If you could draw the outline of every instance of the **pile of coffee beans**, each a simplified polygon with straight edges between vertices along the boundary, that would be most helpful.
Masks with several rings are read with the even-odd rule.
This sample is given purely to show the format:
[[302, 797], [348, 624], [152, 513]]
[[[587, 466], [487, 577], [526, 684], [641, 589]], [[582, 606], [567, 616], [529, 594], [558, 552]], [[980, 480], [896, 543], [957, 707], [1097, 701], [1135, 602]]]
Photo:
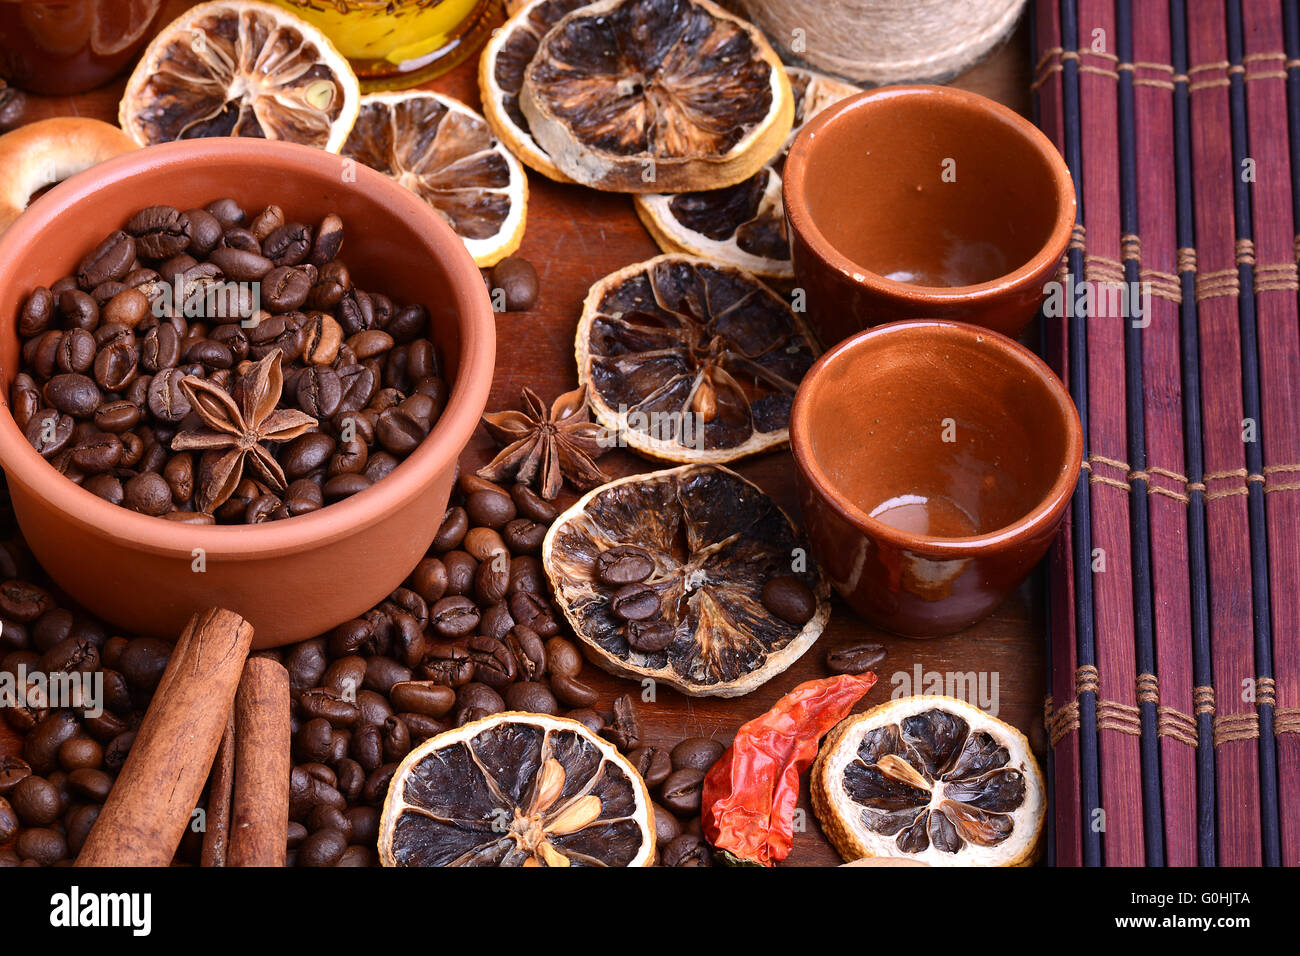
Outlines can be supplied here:
[[[430, 316], [424, 305], [399, 305], [383, 294], [358, 288], [338, 255], [343, 243], [343, 222], [332, 213], [315, 226], [289, 220], [277, 205], [251, 214], [232, 199], [222, 199], [186, 212], [162, 205], [143, 209], [84, 256], [74, 274], [32, 292], [18, 317], [22, 365], [10, 388], [10, 410], [31, 444], [64, 475], [106, 500], [142, 513], [186, 522], [253, 523], [308, 513], [364, 489], [389, 474], [429, 434], [448, 397], [437, 349], [429, 339]], [[284, 378], [279, 405], [305, 412], [318, 424], [290, 442], [264, 443], [284, 472], [285, 488], [247, 470], [229, 498], [200, 511], [197, 490], [213, 486], [213, 466], [227, 449], [173, 450], [175, 435], [205, 427], [180, 383], [192, 375], [236, 394], [243, 372], [278, 349]]]
[[666, 867], [693, 867], [713, 865], [713, 851], [703, 837], [700, 812], [704, 777], [725, 750], [721, 743], [704, 737], [691, 737], [682, 740], [670, 749], [648, 746], [635, 748], [626, 755], [641, 774], [652, 794], [655, 817], [658, 865]]

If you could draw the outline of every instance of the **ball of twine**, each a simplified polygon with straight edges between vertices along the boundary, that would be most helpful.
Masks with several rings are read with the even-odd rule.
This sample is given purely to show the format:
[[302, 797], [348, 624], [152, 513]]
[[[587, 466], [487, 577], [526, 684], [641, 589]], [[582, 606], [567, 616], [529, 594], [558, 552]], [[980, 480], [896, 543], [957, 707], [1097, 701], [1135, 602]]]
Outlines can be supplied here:
[[737, 4], [783, 52], [816, 68], [865, 84], [882, 85], [905, 82], [940, 81], [965, 71], [1009, 34], [1027, 0], [737, 0]]

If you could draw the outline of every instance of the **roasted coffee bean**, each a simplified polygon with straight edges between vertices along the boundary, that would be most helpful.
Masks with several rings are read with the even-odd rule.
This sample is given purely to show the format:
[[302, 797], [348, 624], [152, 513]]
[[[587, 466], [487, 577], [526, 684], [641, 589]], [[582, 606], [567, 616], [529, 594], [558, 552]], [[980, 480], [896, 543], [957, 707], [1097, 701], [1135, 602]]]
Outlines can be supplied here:
[[67, 329], [77, 328], [92, 331], [99, 325], [100, 313], [98, 303], [87, 293], [77, 289], [71, 289], [61, 293], [58, 300], [59, 310], [64, 317], [64, 323]]
[[262, 244], [262, 253], [274, 262], [275, 266], [297, 265], [305, 259], [312, 246], [312, 229], [300, 223], [286, 223], [268, 234]]
[[[29, 732], [24, 740], [22, 756], [36, 774], [49, 774], [57, 769], [57, 758], [58, 750], [64, 742], [77, 734], [79, 729], [76, 718], [68, 711], [55, 711], [44, 716], [34, 729]], [[105, 713], [104, 718], [112, 717]]]
[[187, 251], [194, 256], [202, 258], [210, 254], [220, 241], [223, 230], [221, 223], [208, 211], [201, 209], [190, 209], [183, 213], [189, 223], [190, 241]]
[[96, 349], [95, 337], [89, 332], [79, 329], [74, 329], [67, 332], [59, 341], [56, 356], [56, 365], [63, 373], [84, 373], [90, 368], [94, 360]]
[[25, 830], [20, 833], [15, 844], [15, 851], [24, 860], [31, 861], [42, 866], [51, 866], [67, 858], [69, 854], [67, 840], [65, 834], [54, 828], [37, 827]]
[[886, 655], [885, 646], [875, 643], [861, 643], [829, 649], [826, 653], [825, 662], [829, 671], [838, 674], [860, 674], [873, 669], [882, 662]]
[[0, 759], [0, 797], [8, 797], [20, 781], [31, 775], [31, 767], [23, 760], [13, 755], [2, 755]]
[[504, 701], [496, 690], [483, 683], [475, 681], [465, 684], [457, 690], [457, 707], [462, 710], [473, 709], [480, 711], [485, 715], [499, 713], [505, 709]]
[[634, 649], [642, 653], [652, 654], [660, 652], [672, 644], [676, 637], [676, 633], [672, 626], [662, 620], [649, 620], [647, 621], [629, 621], [624, 631], [627, 642]]
[[129, 272], [136, 255], [136, 241], [131, 236], [120, 230], [111, 234], [106, 238], [78, 264], [76, 279], [81, 288], [88, 291], [105, 282], [121, 280]]
[[186, 363], [200, 364], [209, 370], [231, 369], [235, 363], [235, 357], [230, 347], [221, 342], [211, 339], [205, 338], [193, 340], [185, 349], [183, 359]]
[[390, 408], [382, 411], [376, 422], [375, 429], [376, 438], [381, 446], [390, 453], [403, 457], [410, 454], [424, 438], [425, 430], [412, 416], [398, 408]]
[[667, 844], [660, 853], [661, 865], [667, 867], [708, 867], [713, 865], [711, 850], [701, 837], [688, 833], [684, 833]]
[[520, 483], [514, 485], [510, 490], [510, 494], [520, 515], [540, 524], [548, 525], [555, 520], [559, 512], [551, 503], [542, 498], [526, 485]]
[[42, 399], [40, 390], [30, 376], [25, 373], [19, 373], [14, 379], [10, 393], [10, 409], [16, 423], [20, 429], [25, 429], [30, 420], [41, 409]]
[[8, 799], [14, 811], [23, 825], [29, 827], [40, 827], [48, 825], [57, 820], [63, 810], [63, 800], [57, 788], [47, 778], [31, 775], [19, 782], [10, 793]]
[[481, 490], [467, 496], [465, 510], [469, 520], [473, 525], [491, 528], [499, 530], [516, 517], [517, 511], [513, 501], [507, 494], [494, 490]]
[[243, 209], [235, 200], [228, 198], [221, 198], [205, 206], [207, 212], [217, 219], [223, 229], [227, 229], [239, 226], [245, 221], [246, 214]]
[[131, 640], [122, 651], [117, 668], [132, 686], [143, 691], [153, 691], [166, 668], [171, 652], [171, 644], [156, 638], [142, 637]]
[[659, 596], [653, 588], [638, 583], [624, 585], [614, 592], [609, 601], [609, 609], [612, 614], [626, 621], [646, 621], [659, 612], [660, 605]]
[[138, 349], [123, 342], [117, 342], [103, 349], [96, 355], [93, 368], [94, 378], [99, 387], [108, 392], [120, 392], [125, 390], [138, 375], [139, 363]]
[[564, 716], [582, 724], [594, 733], [599, 733], [605, 725], [604, 718], [596, 711], [590, 708], [580, 708], [566, 712]]
[[7, 844], [13, 840], [19, 829], [19, 819], [10, 802], [4, 797], [0, 795], [0, 844]]
[[510, 596], [523, 592], [542, 595], [546, 589], [546, 582], [545, 573], [540, 562], [537, 557], [529, 555], [518, 555], [510, 560], [510, 582], [508, 592]]
[[504, 643], [514, 657], [519, 680], [540, 680], [546, 672], [547, 662], [545, 647], [539, 636], [527, 627], [515, 625], [504, 638]]
[[317, 638], [294, 645], [287, 650], [283, 663], [289, 675], [291, 693], [297, 695], [312, 687], [318, 686], [329, 665], [326, 656], [324, 639]]
[[612, 702], [612, 717], [602, 734], [624, 753], [628, 752], [640, 746], [642, 729], [639, 711], [633, 698], [628, 694], [623, 694]]
[[474, 680], [500, 690], [514, 681], [517, 673], [515, 659], [509, 648], [502, 642], [489, 637], [475, 636], [468, 641], [469, 654], [475, 665]]
[[539, 555], [548, 527], [527, 518], [517, 518], [508, 522], [502, 531], [502, 538], [509, 549], [515, 554]]
[[74, 428], [74, 421], [71, 416], [65, 415], [51, 407], [37, 412], [31, 416], [24, 430], [25, 437], [37, 452], [47, 459], [53, 458], [66, 447]]
[[529, 310], [536, 304], [540, 283], [536, 270], [528, 260], [515, 256], [511, 256], [501, 260], [491, 271], [492, 290], [500, 290], [505, 310], [512, 312]]
[[667, 779], [673, 771], [671, 760], [668, 752], [660, 748], [642, 746], [634, 749], [627, 754], [628, 759], [645, 781], [646, 785], [652, 789], [656, 788]]
[[313, 833], [304, 840], [297, 850], [296, 865], [300, 867], [332, 867], [337, 865], [344, 855], [348, 845], [346, 836], [340, 831], [333, 829], [321, 829]]
[[395, 456], [386, 451], [376, 451], [369, 455], [367, 462], [362, 474], [370, 482], [377, 482], [388, 476], [399, 462]]
[[400, 711], [410, 711], [437, 718], [446, 714], [455, 706], [456, 696], [452, 688], [427, 680], [399, 682], [390, 689], [390, 697], [394, 706]]
[[390, 658], [380, 656], [368, 658], [366, 676], [364, 682], [366, 688], [386, 695], [390, 693], [393, 685], [400, 682], [409, 681], [412, 677], [411, 669]]
[[459, 548], [469, 528], [468, 516], [464, 508], [455, 505], [447, 511], [440, 527], [432, 543], [432, 547], [435, 551], [444, 552]]
[[33, 621], [54, 607], [54, 601], [49, 593], [36, 585], [16, 579], [12, 579], [0, 583], [0, 613], [4, 618], [26, 623]]
[[324, 496], [327, 501], [337, 501], [358, 493], [370, 487], [372, 480], [363, 475], [351, 474], [341, 474], [328, 479], [322, 487]]
[[134, 329], [149, 315], [150, 302], [147, 296], [137, 288], [126, 288], [113, 295], [101, 308], [101, 318], [105, 323], [119, 324]]
[[99, 652], [95, 645], [79, 636], [69, 636], [45, 652], [41, 660], [41, 668], [46, 674], [63, 673], [91, 673], [99, 669]]
[[331, 751], [333, 728], [327, 719], [319, 717], [304, 722], [293, 740], [293, 751], [296, 759], [303, 762], [322, 762], [328, 759]]
[[567, 707], [576, 708], [586, 708], [591, 706], [597, 701], [597, 694], [594, 688], [575, 677], [553, 672], [549, 679], [550, 688], [558, 700]]
[[30, 338], [46, 331], [54, 317], [55, 307], [55, 298], [50, 289], [42, 286], [34, 290], [29, 296], [20, 314], [18, 327], [19, 335], [25, 338]]
[[383, 803], [387, 794], [391, 780], [397, 768], [396, 762], [382, 765], [368, 775], [363, 790], [363, 799], [369, 804], [378, 805]]
[[696, 814], [700, 811], [702, 790], [705, 773], [701, 770], [688, 768], [673, 771], [664, 781], [660, 791], [660, 800], [664, 806], [673, 812], [683, 816]]
[[613, 587], [620, 587], [645, 581], [655, 570], [654, 561], [648, 552], [636, 546], [625, 545], [614, 547], [600, 553], [597, 558], [595, 566], [597, 577], [603, 584]]
[[580, 652], [574, 644], [562, 637], [553, 637], [545, 642], [545, 651], [547, 667], [550, 674], [576, 677], [582, 669], [582, 657]]
[[520, 592], [511, 596], [508, 601], [511, 614], [518, 623], [528, 627], [544, 639], [558, 633], [559, 627], [546, 599], [537, 594], [528, 592]]
[[146, 334], [140, 349], [140, 363], [142, 368], [152, 373], [171, 368], [179, 364], [181, 353], [181, 340], [174, 327], [169, 324], [163, 324], [150, 329]]
[[159, 516], [167, 513], [171, 508], [171, 490], [166, 481], [161, 475], [154, 473], [142, 473], [128, 480], [124, 486], [124, 494], [123, 505], [129, 509], [146, 515]]
[[534, 681], [512, 683], [504, 690], [504, 702], [507, 709], [532, 713], [540, 713], [553, 715], [559, 713], [559, 705], [553, 693], [546, 684]]
[[474, 595], [481, 604], [493, 604], [505, 598], [509, 585], [509, 562], [505, 553], [500, 553], [480, 563], [475, 571]]
[[411, 738], [409, 729], [403, 720], [395, 715], [388, 718], [381, 727], [382, 750], [385, 761], [399, 762], [411, 750]]
[[294, 480], [301, 478], [325, 466], [334, 451], [336, 444], [335, 440], [327, 434], [320, 432], [312, 432], [301, 436], [288, 444], [279, 458], [287, 478]]
[[461, 636], [472, 633], [478, 626], [480, 619], [480, 612], [474, 602], [463, 596], [444, 597], [430, 609], [430, 625], [442, 636]]
[[693, 737], [680, 741], [671, 751], [671, 760], [674, 770], [698, 770], [706, 773], [723, 754], [725, 747], [720, 742], [701, 737]]
[[354, 726], [360, 715], [359, 707], [344, 695], [323, 687], [318, 687], [303, 692], [297, 701], [301, 712], [307, 719], [324, 718], [335, 728]]
[[652, 803], [657, 846], [665, 847], [672, 841], [682, 834], [681, 825], [674, 815], [658, 803]]
[[141, 411], [138, 405], [126, 401], [115, 401], [102, 404], [96, 409], [93, 418], [94, 426], [105, 433], [120, 434], [134, 428], [141, 420]]
[[798, 626], [806, 624], [817, 611], [817, 600], [810, 588], [801, 580], [791, 575], [781, 575], [768, 580], [762, 590], [762, 602], [767, 609], [788, 623]]
[[428, 648], [425, 659], [421, 667], [421, 673], [429, 680], [454, 688], [461, 687], [472, 680], [475, 665], [466, 647], [448, 642], [434, 642]]
[[448, 577], [447, 568], [441, 560], [435, 557], [426, 557], [417, 566], [410, 577], [409, 582], [412, 588], [429, 604], [437, 603], [447, 592]]
[[190, 244], [190, 226], [188, 218], [173, 207], [161, 205], [146, 208], [137, 213], [128, 221], [126, 229], [135, 239], [135, 247], [142, 256], [152, 259], [165, 259], [182, 253]]
[[339, 410], [343, 394], [342, 384], [337, 372], [326, 366], [312, 365], [298, 376], [296, 386], [296, 400], [299, 408], [318, 420], [329, 418]]
[[430, 316], [424, 305], [414, 304], [397, 310], [385, 328], [395, 341], [400, 344], [410, 343], [419, 338], [429, 334], [430, 326]]
[[71, 460], [76, 467], [88, 475], [99, 474], [117, 467], [122, 455], [122, 442], [113, 434], [100, 434], [85, 440], [73, 448]]
[[367, 667], [367, 658], [355, 654], [335, 659], [320, 678], [320, 686], [346, 699], [356, 701], [358, 693], [363, 688]]
[[192, 410], [190, 403], [181, 387], [181, 381], [187, 376], [183, 368], [169, 367], [160, 371], [152, 377], [148, 390], [148, 407], [153, 416], [161, 421], [177, 423], [183, 420]]
[[95, 768], [81, 767], [70, 772], [68, 778], [69, 787], [74, 795], [81, 800], [101, 804], [107, 799], [113, 784], [113, 778], [103, 771]]
[[[313, 312], [308, 315], [307, 320], [302, 326], [304, 339], [302, 356], [305, 362], [320, 365], [331, 365], [339, 355], [339, 348], [342, 341], [342, 330], [338, 323], [330, 316], [321, 312]], [[339, 385], [342, 389], [342, 379]]]
[[57, 410], [78, 419], [85, 419], [91, 417], [100, 405], [103, 397], [95, 382], [87, 376], [73, 373], [64, 373], [53, 376], [47, 383], [43, 391], [45, 400]]
[[104, 767], [114, 774], [120, 770], [135, 739], [136, 731], [128, 730], [121, 733], [110, 739], [105, 746]]

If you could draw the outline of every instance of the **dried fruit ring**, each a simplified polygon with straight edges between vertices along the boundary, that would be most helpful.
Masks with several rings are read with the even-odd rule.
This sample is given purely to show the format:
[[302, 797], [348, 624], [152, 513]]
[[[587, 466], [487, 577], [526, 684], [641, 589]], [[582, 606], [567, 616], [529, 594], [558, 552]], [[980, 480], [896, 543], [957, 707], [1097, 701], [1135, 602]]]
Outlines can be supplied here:
[[577, 721], [539, 714], [502, 712], [437, 735], [413, 750], [395, 771], [381, 816], [378, 846], [382, 864], [392, 866], [650, 866], [655, 854], [655, 825], [650, 795], [640, 775], [616, 749]]
[[[616, 480], [589, 493], [555, 521], [543, 544], [543, 563], [560, 606], [594, 663], [619, 676], [660, 681], [690, 696], [742, 696], [788, 668], [820, 635], [830, 614], [829, 588], [788, 518], [759, 488], [728, 469], [710, 465], [692, 465]], [[769, 609], [762, 598], [765, 584], [778, 577], [794, 579], [809, 595], [808, 616], [795, 624]], [[654, 566], [648, 574], [610, 575], [612, 562], [600, 557], [626, 545]]]
[[518, 102], [533, 135], [558, 169], [576, 181], [599, 189], [627, 192], [673, 192], [724, 187], [752, 176], [781, 149], [794, 119], [793, 95], [783, 65], [759, 30], [707, 0], [601, 0], [569, 13], [542, 37], [525, 74]]

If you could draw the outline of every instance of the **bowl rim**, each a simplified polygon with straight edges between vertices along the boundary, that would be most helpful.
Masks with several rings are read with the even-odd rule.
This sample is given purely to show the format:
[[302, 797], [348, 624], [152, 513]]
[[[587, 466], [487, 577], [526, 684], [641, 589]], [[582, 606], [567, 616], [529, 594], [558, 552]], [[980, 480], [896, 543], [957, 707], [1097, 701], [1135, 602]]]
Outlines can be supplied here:
[[[812, 493], [858, 531], [898, 548], [940, 558], [969, 558], [981, 552], [1012, 547], [1050, 527], [1062, 515], [1076, 488], [1082, 466], [1083, 434], [1077, 410], [1063, 382], [1040, 357], [1011, 338], [987, 328], [945, 319], [921, 319], [887, 323], [860, 331], [826, 352], [806, 373], [795, 396], [790, 419], [790, 443], [797, 470]], [[1063, 466], [1038, 504], [1017, 520], [991, 532], [961, 538], [926, 535], [904, 531], [874, 519], [835, 487], [813, 454], [810, 433], [810, 415], [824, 371], [847, 353], [866, 348], [884, 338], [911, 338], [919, 334], [928, 337], [937, 335], [962, 341], [974, 347], [1009, 357], [1044, 387], [1068, 427]]]
[[[64, 477], [29, 444], [13, 418], [6, 387], [0, 397], [0, 465], [42, 501], [85, 531], [116, 537], [133, 548], [165, 556], [190, 559], [198, 549], [223, 561], [261, 559], [294, 553], [342, 537], [381, 519], [423, 491], [440, 471], [454, 465], [477, 425], [491, 388], [495, 361], [495, 322], [484, 282], [462, 241], [430, 206], [393, 180], [357, 162], [354, 182], [340, 181], [340, 190], [354, 190], [408, 218], [428, 250], [447, 270], [460, 332], [458, 370], [441, 417], [419, 446], [384, 479], [350, 497], [305, 515], [258, 525], [197, 525], [144, 515], [107, 502]], [[300, 144], [245, 138], [206, 138], [162, 144], [123, 154], [67, 179], [39, 198], [0, 236], [0, 282], [14, 280], [7, 273], [19, 250], [36, 240], [54, 220], [100, 189], [116, 187], [164, 168], [236, 160], [249, 164], [335, 176], [342, 156]], [[0, 319], [16, 323], [16, 316]]]
[[[816, 256], [853, 283], [874, 288], [888, 295], [924, 305], [945, 306], [980, 303], [1028, 283], [1045, 270], [1054, 270], [1069, 241], [1076, 222], [1077, 203], [1073, 179], [1064, 158], [1044, 133], [1017, 112], [985, 96], [950, 87], [920, 84], [881, 87], [855, 94], [827, 107], [804, 126], [789, 149], [783, 172], [783, 203], [790, 230], [804, 240]], [[1045, 161], [1056, 191], [1056, 210], [1051, 232], [1032, 257], [1013, 270], [985, 282], [961, 286], [923, 286], [893, 280], [868, 269], [841, 254], [817, 226], [806, 203], [804, 186], [808, 172], [810, 155], [819, 132], [833, 123], [850, 121], [854, 112], [894, 99], [924, 99], [929, 98], [943, 100], [1008, 130], [1024, 139]]]

